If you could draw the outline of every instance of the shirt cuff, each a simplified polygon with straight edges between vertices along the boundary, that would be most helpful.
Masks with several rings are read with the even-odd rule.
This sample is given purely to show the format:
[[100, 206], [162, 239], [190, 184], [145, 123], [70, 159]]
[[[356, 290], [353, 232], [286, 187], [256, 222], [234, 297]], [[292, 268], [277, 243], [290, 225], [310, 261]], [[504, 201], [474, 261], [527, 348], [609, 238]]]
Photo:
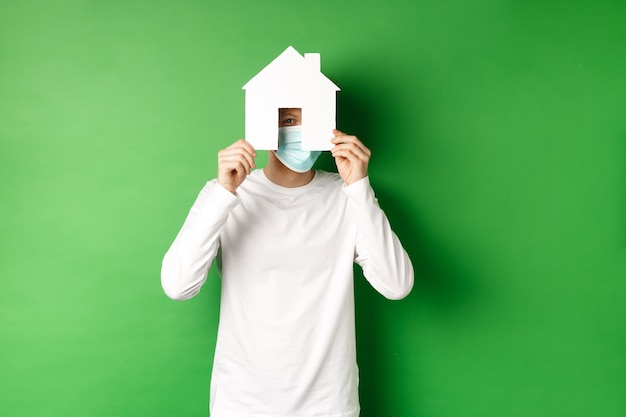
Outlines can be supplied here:
[[365, 177], [356, 181], [349, 185], [344, 184], [342, 187], [344, 193], [349, 196], [353, 196], [371, 188], [369, 179], [369, 175]]
[[220, 184], [216, 182], [214, 194], [215, 202], [221, 206], [230, 207], [234, 206], [240, 201], [237, 195], [232, 193], [226, 189]]

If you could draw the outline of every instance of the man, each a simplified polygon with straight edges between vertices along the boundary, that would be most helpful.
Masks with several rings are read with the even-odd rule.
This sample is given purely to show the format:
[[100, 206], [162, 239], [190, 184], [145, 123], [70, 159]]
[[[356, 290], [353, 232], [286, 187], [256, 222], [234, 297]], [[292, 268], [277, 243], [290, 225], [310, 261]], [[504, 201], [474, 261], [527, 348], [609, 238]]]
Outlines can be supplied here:
[[334, 131], [332, 152], [339, 174], [311, 170], [318, 153], [301, 150], [301, 109], [279, 109], [279, 149], [268, 153], [268, 164], [261, 170], [254, 170], [256, 152], [246, 141], [240, 140], [218, 153], [218, 177], [203, 188], [178, 235], [163, 260], [162, 285], [166, 295], [177, 300], [187, 299], [199, 293], [214, 257], [222, 279], [219, 327], [212, 375], [210, 408], [212, 417], [307, 417], [320, 416], [355, 417], [359, 415], [358, 372], [356, 361], [353, 283], [353, 262], [359, 264], [371, 285], [388, 299], [401, 299], [409, 293], [413, 285], [413, 270], [411, 262], [376, 201], [368, 179], [370, 152], [357, 137]]

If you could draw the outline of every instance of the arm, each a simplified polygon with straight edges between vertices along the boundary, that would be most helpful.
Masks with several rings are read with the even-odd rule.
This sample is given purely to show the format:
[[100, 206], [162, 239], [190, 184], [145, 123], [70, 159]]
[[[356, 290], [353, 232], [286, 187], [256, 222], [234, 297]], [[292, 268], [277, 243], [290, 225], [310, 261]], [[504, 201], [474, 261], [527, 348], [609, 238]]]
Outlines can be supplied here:
[[163, 289], [167, 296], [176, 300], [183, 300], [188, 299], [196, 295], [205, 281], [211, 264], [217, 253], [220, 245], [219, 238], [221, 231], [225, 224], [230, 211], [238, 202], [237, 197], [225, 189], [215, 181], [210, 181], [201, 191], [173, 243], [164, 257], [161, 272], [161, 281]]
[[163, 259], [161, 274], [161, 282], [164, 292], [171, 298], [177, 300], [189, 299], [197, 294], [205, 281], [211, 264], [217, 253], [220, 245], [220, 234], [228, 218], [228, 213], [239, 203], [235, 191], [241, 185], [254, 166], [255, 151], [247, 142], [240, 140], [218, 153], [218, 179], [208, 183], [202, 190], [191, 209], [180, 231]]
[[357, 225], [357, 237], [355, 262], [361, 266], [365, 277], [374, 288], [386, 298], [396, 300], [406, 297], [412, 289], [414, 280], [414, 273], [411, 261], [398, 238], [392, 230], [386, 215], [379, 206], [369, 182], [370, 178], [366, 177], [343, 188], [348, 198], [350, 208]]
[[369, 182], [367, 175], [367, 170], [371, 152], [359, 139], [335, 130], [335, 137], [331, 140], [335, 145], [331, 152], [335, 159], [340, 174], [345, 183], [344, 190], [348, 198], [350, 207], [357, 225], [357, 238], [355, 260], [362, 268], [366, 278], [375, 289], [388, 299], [402, 299], [412, 290], [414, 279], [414, 271], [408, 255], [393, 231], [385, 214], [379, 206]]

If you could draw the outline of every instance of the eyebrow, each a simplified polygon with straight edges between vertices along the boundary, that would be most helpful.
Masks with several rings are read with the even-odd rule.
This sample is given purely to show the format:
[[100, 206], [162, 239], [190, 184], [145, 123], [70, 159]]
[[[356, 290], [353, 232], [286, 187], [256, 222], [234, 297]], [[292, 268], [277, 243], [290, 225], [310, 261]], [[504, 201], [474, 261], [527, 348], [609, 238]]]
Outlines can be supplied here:
[[288, 117], [293, 117], [293, 118], [297, 117], [297, 115], [296, 113], [289, 110], [286, 111], [282, 112], [281, 111], [280, 116], [281, 118]]

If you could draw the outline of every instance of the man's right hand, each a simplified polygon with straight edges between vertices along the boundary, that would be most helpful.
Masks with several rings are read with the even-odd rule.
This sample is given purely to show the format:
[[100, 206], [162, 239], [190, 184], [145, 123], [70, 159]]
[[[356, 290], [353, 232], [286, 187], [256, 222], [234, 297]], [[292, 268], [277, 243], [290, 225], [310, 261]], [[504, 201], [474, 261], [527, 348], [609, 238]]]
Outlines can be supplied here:
[[224, 149], [218, 152], [218, 175], [217, 180], [219, 184], [235, 195], [236, 190], [250, 173], [252, 169], [256, 167], [254, 161], [256, 154], [255, 150], [249, 143], [241, 139]]

